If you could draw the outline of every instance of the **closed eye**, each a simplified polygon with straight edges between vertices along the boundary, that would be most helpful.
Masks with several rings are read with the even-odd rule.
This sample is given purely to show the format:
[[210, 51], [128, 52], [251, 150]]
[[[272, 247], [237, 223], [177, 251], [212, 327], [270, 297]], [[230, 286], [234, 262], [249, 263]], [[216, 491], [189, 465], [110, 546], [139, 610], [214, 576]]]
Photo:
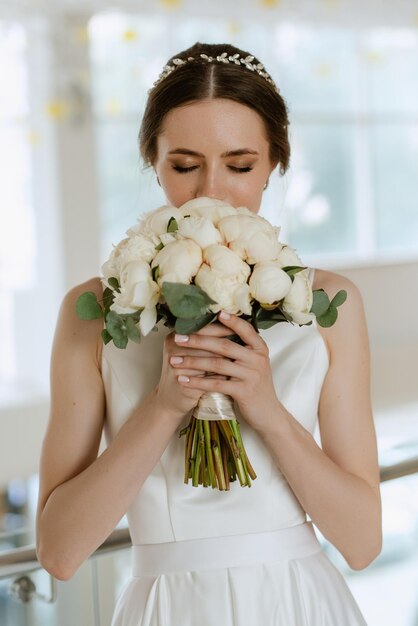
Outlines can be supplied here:
[[[193, 166], [184, 168], [180, 166], [176, 166], [174, 165], [172, 166], [174, 170], [180, 173], [186, 173], [194, 170], [198, 168], [200, 166]], [[251, 171], [253, 169], [252, 167], [248, 167], [240, 168], [232, 166], [228, 166], [231, 170], [237, 173], [243, 173]]]

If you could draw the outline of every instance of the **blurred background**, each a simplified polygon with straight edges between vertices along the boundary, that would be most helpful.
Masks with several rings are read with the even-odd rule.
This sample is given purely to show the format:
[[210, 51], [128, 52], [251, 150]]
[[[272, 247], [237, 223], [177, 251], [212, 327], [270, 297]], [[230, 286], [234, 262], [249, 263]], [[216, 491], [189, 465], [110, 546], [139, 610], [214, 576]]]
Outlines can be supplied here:
[[[169, 57], [198, 41], [235, 44], [261, 58], [289, 105], [292, 154], [290, 170], [282, 179], [276, 171], [265, 194], [261, 214], [282, 228], [280, 238], [294, 246], [307, 264], [347, 274], [362, 290], [369, 327], [372, 362], [372, 395], [381, 467], [417, 460], [418, 454], [418, 68], [418, 4], [412, 0], [350, 0], [212, 0], [208, 3], [189, 0], [0, 0], [0, 562], [1, 554], [33, 543], [39, 454], [48, 416], [49, 392], [49, 360], [56, 318], [62, 298], [69, 288], [99, 273], [113, 243], [117, 243], [142, 212], [155, 208], [166, 201], [151, 171], [145, 171], [138, 155], [137, 135], [147, 92]], [[343, 573], [370, 626], [418, 626], [418, 474], [410, 474], [382, 482], [384, 543], [382, 553], [368, 569], [355, 573], [325, 540], [324, 547]], [[30, 575], [41, 597], [19, 603], [9, 592], [16, 575], [0, 564], [0, 623], [6, 626], [108, 626], [115, 599], [129, 574], [129, 551], [125, 549], [90, 559], [70, 582], [56, 584], [57, 601], [49, 604], [50, 577], [40, 569]]]

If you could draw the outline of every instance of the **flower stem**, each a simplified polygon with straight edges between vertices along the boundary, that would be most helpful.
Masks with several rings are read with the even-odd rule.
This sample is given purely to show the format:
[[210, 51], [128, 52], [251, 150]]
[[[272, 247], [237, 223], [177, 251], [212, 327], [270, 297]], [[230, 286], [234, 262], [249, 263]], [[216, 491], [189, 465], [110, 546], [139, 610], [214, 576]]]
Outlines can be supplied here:
[[219, 431], [217, 421], [213, 420], [215, 421], [210, 421], [210, 428], [212, 436], [212, 447], [215, 460], [215, 467], [218, 484], [220, 490], [227, 490], [226, 479], [224, 472], [224, 468], [221, 455], [221, 447], [219, 435]]

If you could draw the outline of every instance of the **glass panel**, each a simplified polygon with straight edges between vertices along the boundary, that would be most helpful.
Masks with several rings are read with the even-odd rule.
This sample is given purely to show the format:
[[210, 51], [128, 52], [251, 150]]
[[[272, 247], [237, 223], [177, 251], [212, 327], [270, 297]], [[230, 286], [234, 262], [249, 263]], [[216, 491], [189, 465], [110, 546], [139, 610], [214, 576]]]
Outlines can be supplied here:
[[337, 124], [317, 125], [298, 124], [293, 127], [291, 140], [293, 148], [291, 181], [286, 195], [288, 238], [289, 242], [302, 253], [317, 254], [355, 251], [355, 192], [353, 131], [351, 125], [343, 126]]
[[413, 28], [405, 29], [379, 29], [373, 30], [364, 36], [364, 47], [362, 53], [363, 66], [366, 72], [366, 79], [369, 92], [369, 103], [370, 111], [374, 113], [393, 113], [397, 115], [407, 113], [416, 116], [418, 105], [418, 32]]
[[400, 122], [395, 124], [374, 124], [371, 129], [372, 151], [374, 167], [374, 183], [377, 217], [377, 239], [379, 249], [383, 250], [416, 251], [418, 239], [418, 212], [417, 208], [418, 188], [418, 124], [408, 124]]
[[277, 26], [275, 39], [274, 56], [277, 68], [274, 72], [274, 76], [293, 112], [297, 114], [304, 113], [332, 114], [358, 110], [360, 96], [359, 92], [358, 69], [356, 50], [357, 43], [355, 31], [341, 29], [312, 28], [291, 24]]

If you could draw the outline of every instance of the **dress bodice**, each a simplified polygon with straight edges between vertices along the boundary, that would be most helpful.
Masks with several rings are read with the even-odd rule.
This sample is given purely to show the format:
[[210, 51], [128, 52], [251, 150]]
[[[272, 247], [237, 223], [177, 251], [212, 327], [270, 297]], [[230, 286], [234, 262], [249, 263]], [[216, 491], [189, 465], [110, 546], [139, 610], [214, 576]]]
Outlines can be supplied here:
[[[257, 475], [250, 488], [241, 486], [238, 480], [231, 483], [230, 490], [225, 492], [184, 483], [184, 437], [178, 438], [178, 432], [188, 424], [188, 414], [170, 441], [157, 464], [140, 489], [127, 514], [133, 544], [159, 543], [225, 535], [258, 532], [267, 532], [300, 524], [306, 520], [306, 515], [283, 475], [278, 469], [268, 448], [256, 431], [244, 420], [236, 406], [242, 437], [248, 456]], [[312, 435], [317, 424], [320, 393], [328, 367], [328, 353], [323, 339], [314, 321], [313, 325], [300, 327], [289, 323], [280, 323], [259, 333], [268, 345], [274, 382], [278, 398], [286, 408]], [[125, 350], [117, 349], [112, 342], [103, 347], [102, 372], [106, 395], [107, 411], [105, 432], [108, 443], [113, 439], [124, 422], [157, 384], [160, 377], [164, 337], [171, 331], [160, 322], [157, 332], [151, 332], [138, 344], [130, 342]]]

